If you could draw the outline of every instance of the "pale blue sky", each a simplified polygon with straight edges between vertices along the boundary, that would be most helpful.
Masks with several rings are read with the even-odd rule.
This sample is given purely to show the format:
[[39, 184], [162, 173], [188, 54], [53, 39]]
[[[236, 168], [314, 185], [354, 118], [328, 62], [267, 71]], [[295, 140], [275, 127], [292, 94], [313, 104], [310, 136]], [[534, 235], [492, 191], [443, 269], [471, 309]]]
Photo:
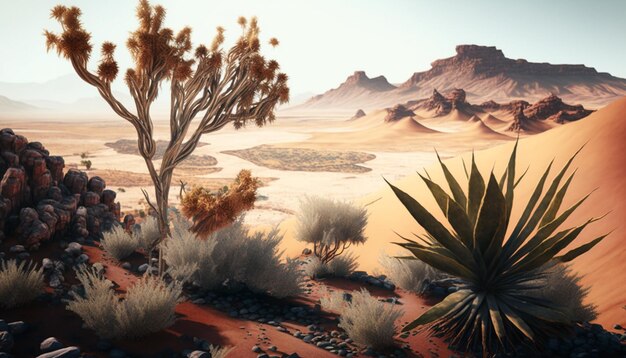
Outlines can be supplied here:
[[[456, 45], [466, 43], [498, 46], [508, 57], [540, 62], [585, 64], [620, 77], [626, 77], [626, 1], [565, 1], [427, 1], [321, 0], [309, 1], [285, 0], [210, 0], [163, 0], [152, 2], [163, 4], [168, 10], [166, 25], [176, 30], [185, 25], [193, 26], [195, 42], [210, 43], [216, 25], [227, 27], [227, 38], [234, 38], [240, 32], [235, 23], [237, 16], [258, 16], [263, 36], [275, 36], [282, 42], [278, 49], [266, 48], [266, 55], [278, 59], [289, 76], [293, 93], [320, 92], [335, 86], [355, 70], [365, 70], [371, 76], [383, 74], [393, 83], [404, 82], [413, 72], [427, 70], [434, 59], [452, 56]], [[123, 67], [129, 65], [124, 45], [128, 32], [134, 29], [134, 8], [137, 2], [126, 0], [0, 0], [0, 43], [3, 49], [0, 70], [0, 82], [21, 82], [44, 81], [71, 73], [71, 66], [53, 53], [46, 54], [42, 32], [44, 28], [57, 30], [58, 26], [49, 16], [49, 9], [58, 3], [80, 6], [83, 10], [83, 21], [97, 44], [106, 39], [119, 43], [118, 57]]]

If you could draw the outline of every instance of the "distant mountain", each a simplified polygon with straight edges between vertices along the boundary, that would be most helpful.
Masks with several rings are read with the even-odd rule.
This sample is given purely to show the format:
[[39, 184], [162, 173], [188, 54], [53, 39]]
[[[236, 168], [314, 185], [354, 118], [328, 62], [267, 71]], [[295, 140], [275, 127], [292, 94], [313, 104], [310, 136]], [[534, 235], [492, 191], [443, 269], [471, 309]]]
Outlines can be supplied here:
[[534, 63], [521, 59], [509, 59], [498, 48], [475, 45], [458, 45], [455, 56], [434, 61], [430, 70], [413, 74], [408, 80], [396, 87], [392, 85], [382, 76], [371, 79], [362, 72], [356, 72], [337, 88], [312, 98], [303, 104], [291, 109], [322, 110], [342, 110], [352, 112], [360, 108], [367, 110], [389, 106], [430, 95], [434, 90], [449, 91], [455, 88], [463, 88], [471, 100], [475, 102], [490, 100], [506, 102], [517, 99], [536, 101], [552, 93], [568, 101], [580, 103], [590, 107], [599, 107], [626, 95], [626, 79], [615, 77], [607, 73], [598, 72], [593, 68], [582, 65], [555, 65], [547, 63]]
[[39, 108], [23, 102], [13, 100], [7, 97], [0, 95], [0, 112], [14, 112], [19, 111], [34, 110]]

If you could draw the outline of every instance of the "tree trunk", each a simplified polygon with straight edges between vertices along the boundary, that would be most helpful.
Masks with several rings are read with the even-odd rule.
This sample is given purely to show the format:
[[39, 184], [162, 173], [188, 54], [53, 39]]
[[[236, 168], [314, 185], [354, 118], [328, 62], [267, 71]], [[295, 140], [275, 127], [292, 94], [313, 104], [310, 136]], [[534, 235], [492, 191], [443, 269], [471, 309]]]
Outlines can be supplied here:
[[158, 242], [158, 274], [162, 276], [164, 267], [163, 262], [162, 247], [161, 245], [167, 238], [170, 233], [168, 216], [169, 198], [168, 199], [171, 182], [171, 176], [165, 175], [167, 176], [161, 176], [161, 190], [155, 190], [155, 194], [157, 195], [157, 216], [161, 237]]

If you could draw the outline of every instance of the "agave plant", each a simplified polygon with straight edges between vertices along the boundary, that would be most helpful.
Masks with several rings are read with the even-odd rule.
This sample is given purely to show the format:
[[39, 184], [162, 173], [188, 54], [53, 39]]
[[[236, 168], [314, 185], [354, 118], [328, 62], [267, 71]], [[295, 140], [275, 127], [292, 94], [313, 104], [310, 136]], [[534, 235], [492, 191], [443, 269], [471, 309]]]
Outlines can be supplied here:
[[483, 354], [506, 350], [521, 344], [539, 343], [549, 336], [557, 335], [573, 324], [564, 313], [552, 303], [529, 295], [529, 290], [534, 289], [548, 266], [556, 262], [568, 262], [589, 250], [603, 239], [605, 235], [560, 255], [579, 235], [585, 227], [600, 218], [591, 219], [581, 225], [557, 231], [567, 218], [584, 202], [588, 195], [566, 210], [559, 213], [564, 197], [573, 178], [573, 173], [561, 184], [572, 162], [580, 150], [571, 157], [544, 193], [552, 163], [548, 166], [527, 202], [525, 209], [515, 224], [510, 221], [514, 198], [514, 190], [526, 173], [516, 180], [516, 143], [505, 171], [498, 182], [492, 172], [487, 181], [483, 179], [472, 156], [471, 171], [464, 170], [469, 183], [467, 194], [444, 163], [439, 159], [451, 196], [426, 173], [426, 178], [420, 174], [446, 218], [449, 225], [445, 226], [417, 201], [408, 194], [387, 182], [395, 194], [417, 222], [427, 232], [413, 240], [402, 237], [405, 242], [396, 243], [413, 253], [403, 259], [418, 259], [443, 272], [461, 279], [466, 284], [402, 329], [408, 331], [423, 325], [432, 324], [432, 329], [455, 346], [473, 351], [482, 350]]

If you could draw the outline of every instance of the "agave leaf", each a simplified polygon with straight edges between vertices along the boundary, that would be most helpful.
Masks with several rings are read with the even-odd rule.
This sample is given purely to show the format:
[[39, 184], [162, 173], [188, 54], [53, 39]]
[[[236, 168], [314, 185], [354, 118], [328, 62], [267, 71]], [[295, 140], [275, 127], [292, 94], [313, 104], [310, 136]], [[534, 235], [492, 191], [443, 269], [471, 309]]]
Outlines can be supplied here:
[[505, 330], [504, 323], [502, 319], [496, 298], [492, 295], [487, 295], [487, 301], [489, 309], [490, 318], [495, 330], [497, 336], [500, 341], [504, 344], [504, 338], [506, 333]]
[[524, 228], [519, 235], [522, 241], [526, 239], [536, 228], [540, 221], [543, 217], [547, 210], [549, 205], [551, 204], [559, 186], [562, 179], [571, 164], [582, 148], [581, 148], [570, 158], [566, 164], [557, 175], [553, 180], [548, 190], [530, 219]]
[[517, 250], [524, 240], [519, 238], [519, 234], [525, 225], [541, 195], [544, 185], [553, 163], [552, 161], [545, 171], [528, 201], [527, 205], [514, 229], [504, 247], [504, 254], [508, 255]]
[[502, 242], [505, 233], [506, 225], [506, 204], [505, 199], [501, 192], [494, 176], [491, 174], [487, 188], [474, 229], [474, 246], [480, 249], [487, 262], [493, 262], [493, 258], [486, 255], [487, 249], [492, 242], [496, 244]]
[[447, 218], [447, 203], [450, 197], [439, 185], [428, 179], [418, 173], [418, 174], [427, 186], [432, 194], [441, 210]]
[[539, 246], [545, 243], [546, 239], [562, 224], [566, 221], [572, 213], [588, 198], [590, 194], [580, 200], [563, 213], [556, 219], [550, 222], [546, 225], [540, 228], [537, 233], [516, 252], [513, 256], [513, 261], [515, 261], [524, 255], [532, 251]]
[[466, 164], [464, 158], [461, 158], [464, 171], [466, 178], [467, 179], [469, 179], [469, 175]]
[[472, 292], [469, 290], [460, 290], [449, 295], [442, 301], [428, 310], [415, 320], [402, 328], [402, 332], [407, 332], [419, 326], [434, 322], [450, 312], [457, 304], [467, 298]]
[[552, 246], [548, 248], [542, 253], [533, 258], [526, 256], [518, 262], [512, 272], [527, 271], [537, 269], [554, 258], [558, 253], [574, 241], [582, 231], [591, 221], [591, 220], [577, 227], [562, 238], [554, 242]]
[[418, 202], [406, 193], [385, 180], [392, 189], [398, 198], [413, 217], [438, 243], [452, 252], [457, 259], [471, 266], [473, 258], [469, 250], [462, 242], [457, 239], [437, 220]]
[[527, 174], [530, 167], [529, 165], [524, 172], [522, 174], [517, 180], [514, 185], [514, 189], [515, 189], [526, 175]]
[[460, 277], [465, 279], [472, 280], [476, 279], [474, 272], [466, 267], [463, 263], [452, 257], [451, 253], [442, 252], [442, 250], [448, 251], [444, 248], [437, 249], [432, 247], [428, 248], [409, 247], [403, 246], [407, 249], [420, 260], [433, 267], [443, 272]]
[[501, 295], [500, 298], [505, 304], [516, 310], [535, 317], [549, 322], [562, 323], [570, 323], [566, 315], [556, 308], [543, 306], [518, 299], [515, 297], [508, 295]]
[[[559, 232], [551, 237], [545, 240], [538, 245], [528, 253], [527, 258], [528, 260], [532, 260], [551, 247], [558, 241], [560, 240], [573, 230], [575, 228], [569, 228]], [[510, 262], [514, 263], [517, 259], [514, 259]], [[519, 255], [518, 259], [520, 258], [524, 255]]]
[[576, 173], [575, 170], [569, 177], [565, 183], [561, 188], [555, 197], [550, 206], [546, 212], [539, 225], [539, 227], [542, 227], [554, 220], [559, 209], [562, 203], [564, 197], [572, 181], [572, 180]]
[[454, 230], [467, 247], [471, 249], [473, 246], [473, 233], [472, 226], [465, 210], [457, 203], [450, 198], [448, 198], [447, 207], [448, 212], [447, 213], [448, 220]]
[[561, 256], [556, 257], [555, 259], [561, 262], [568, 262], [585, 253], [588, 251], [601, 241], [611, 233], [599, 237], [586, 244], [580, 246], [576, 248], [571, 250], [565, 254]]
[[444, 175], [454, 197], [455, 201], [457, 201], [461, 206], [466, 207], [467, 199], [461, 187], [456, 179], [449, 170], [447, 166], [443, 163], [437, 151], [436, 153], [438, 160], [443, 171]]
[[498, 303], [501, 311], [504, 315], [508, 321], [509, 321], [528, 338], [531, 340], [534, 340], [534, 334], [532, 330], [524, 320], [513, 310], [505, 303], [501, 299]]
[[467, 212], [471, 223], [475, 225], [478, 212], [480, 208], [485, 191], [485, 183], [477, 167], [475, 161], [473, 153], [472, 155], [472, 163], [470, 176], [469, 180]]
[[505, 197], [506, 205], [506, 226], [508, 223], [512, 209], [513, 204], [514, 192], [515, 181], [516, 163], [516, 159], [518, 144], [518, 140], [516, 140], [511, 156], [509, 160], [507, 171], [508, 175], [506, 191]]
[[485, 297], [485, 293], [478, 293], [473, 299], [471, 305], [471, 309], [469, 315], [462, 326], [458, 333], [457, 337], [459, 337], [470, 329], [469, 324], [475, 327], [474, 325], [477, 313], [483, 303]]

